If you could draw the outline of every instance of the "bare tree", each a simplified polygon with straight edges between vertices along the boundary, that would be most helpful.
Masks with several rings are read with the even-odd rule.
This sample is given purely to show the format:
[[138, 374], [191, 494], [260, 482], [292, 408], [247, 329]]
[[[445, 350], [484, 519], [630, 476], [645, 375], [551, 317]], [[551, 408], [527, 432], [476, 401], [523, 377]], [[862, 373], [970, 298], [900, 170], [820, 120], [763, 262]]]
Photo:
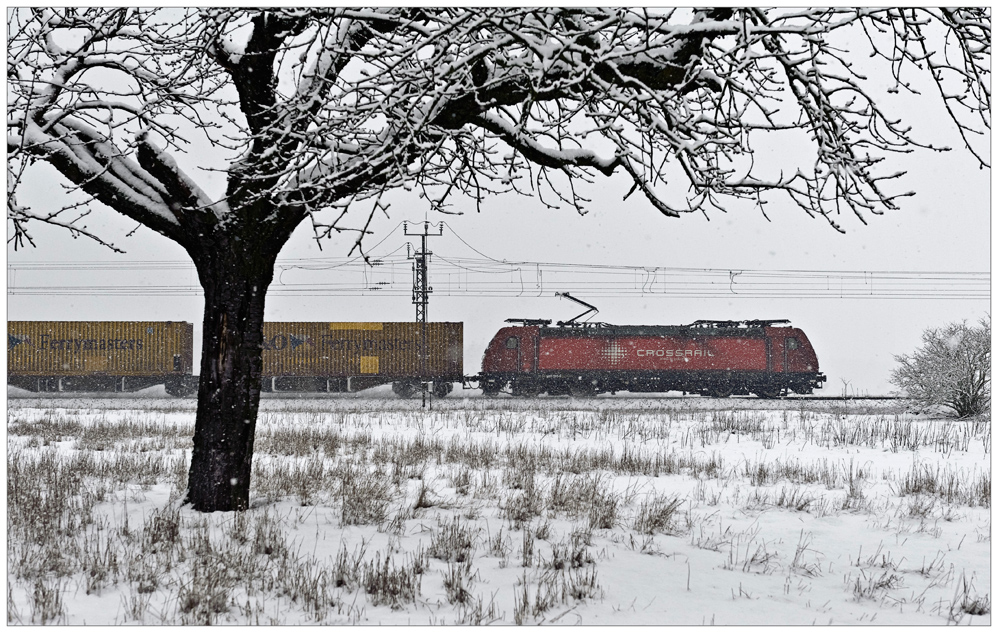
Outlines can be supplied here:
[[990, 404], [991, 356], [991, 321], [989, 316], [979, 322], [979, 327], [968, 326], [966, 322], [952, 323], [940, 328], [927, 328], [922, 335], [923, 345], [911, 354], [895, 356], [899, 366], [892, 372], [891, 381], [916, 403], [925, 408], [946, 407], [961, 418], [978, 415], [989, 410]]
[[[701, 10], [559, 9], [98, 9], [12, 9], [8, 19], [8, 214], [14, 246], [31, 242], [31, 221], [48, 222], [105, 243], [80, 220], [93, 209], [106, 206], [183, 245], [196, 265], [205, 295], [201, 379], [188, 500], [200, 511], [246, 508], [260, 383], [263, 306], [277, 254], [299, 223], [311, 218], [317, 240], [334, 232], [357, 231], [356, 249], [375, 214], [386, 211], [382, 195], [399, 187], [414, 190], [435, 210], [452, 213], [457, 195], [474, 203], [494, 194], [516, 192], [536, 195], [548, 205], [586, 206], [582, 184], [599, 175], [623, 174], [644, 199], [667, 216], [725, 208], [741, 198], [762, 205], [779, 195], [839, 228], [839, 216], [850, 211], [860, 218], [894, 208], [899, 195], [888, 182], [900, 176], [881, 162], [892, 153], [930, 147], [884, 107], [892, 92], [934, 91], [971, 152], [986, 167], [990, 128], [990, 17], [988, 9], [705, 9]], [[15, 194], [40, 163], [48, 163], [89, 200], [77, 196], [56, 212], [39, 213], [19, 204]], [[228, 183], [222, 197], [208, 196], [178, 161], [223, 171]], [[757, 147], [777, 143], [802, 147], [791, 168], [756, 158]], [[183, 156], [196, 135], [210, 140], [218, 155]], [[879, 76], [868, 80], [859, 62], [868, 59]]]

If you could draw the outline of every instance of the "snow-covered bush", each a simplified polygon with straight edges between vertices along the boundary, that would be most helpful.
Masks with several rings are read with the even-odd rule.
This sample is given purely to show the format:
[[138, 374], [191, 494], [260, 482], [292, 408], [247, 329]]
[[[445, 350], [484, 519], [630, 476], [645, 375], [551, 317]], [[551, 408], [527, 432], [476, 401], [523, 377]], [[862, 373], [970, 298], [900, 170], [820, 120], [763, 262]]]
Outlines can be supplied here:
[[990, 315], [980, 321], [979, 327], [969, 326], [964, 322], [954, 323], [938, 328], [927, 328], [922, 335], [923, 345], [911, 354], [896, 356], [899, 367], [892, 372], [891, 382], [918, 404], [928, 407], [941, 406], [952, 410], [957, 417], [967, 417], [987, 412], [990, 406], [991, 354], [991, 322]]

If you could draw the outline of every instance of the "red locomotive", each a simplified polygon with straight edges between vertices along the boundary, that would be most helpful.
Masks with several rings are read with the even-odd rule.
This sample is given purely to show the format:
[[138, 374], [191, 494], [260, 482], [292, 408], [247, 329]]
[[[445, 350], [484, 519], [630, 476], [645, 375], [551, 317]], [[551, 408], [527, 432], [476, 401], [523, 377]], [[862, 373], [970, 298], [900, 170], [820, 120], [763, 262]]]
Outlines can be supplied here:
[[[817, 355], [803, 331], [789, 326], [786, 320], [728, 321], [702, 321], [680, 326], [634, 326], [576, 322], [584, 314], [552, 327], [549, 320], [509, 319], [522, 325], [500, 329], [485, 350], [480, 383], [486, 395], [509, 389], [513, 395], [531, 396], [539, 394], [585, 396], [618, 391], [643, 392], [681, 391], [716, 397], [753, 393], [764, 398], [776, 398], [790, 391], [808, 395], [826, 380], [819, 370]], [[591, 305], [564, 295], [595, 310]]]

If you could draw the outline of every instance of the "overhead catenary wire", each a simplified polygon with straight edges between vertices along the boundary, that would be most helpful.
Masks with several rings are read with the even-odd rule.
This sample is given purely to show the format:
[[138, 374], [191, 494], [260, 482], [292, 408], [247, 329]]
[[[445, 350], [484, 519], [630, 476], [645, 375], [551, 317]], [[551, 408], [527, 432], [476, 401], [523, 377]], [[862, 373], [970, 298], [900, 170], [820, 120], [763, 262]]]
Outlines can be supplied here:
[[[489, 260], [445, 257], [437, 251], [432, 276], [435, 295], [492, 297], [547, 296], [557, 291], [568, 291], [591, 297], [631, 296], [708, 298], [713, 297], [793, 298], [990, 299], [990, 274], [980, 272], [747, 270], [592, 266], [587, 264], [528, 262], [507, 262], [500, 266]], [[377, 267], [351, 261], [294, 264], [282, 263], [279, 275], [269, 289], [271, 295], [310, 296], [360, 296], [373, 294], [407, 296], [411, 294], [411, 262], [400, 257], [395, 259], [381, 258]], [[38, 278], [48, 272], [79, 272], [140, 273], [146, 271], [186, 270], [184, 266], [168, 265], [147, 266], [137, 265], [34, 267], [8, 264], [8, 271], [16, 274], [17, 284], [8, 283], [8, 295], [128, 295], [132, 296], [201, 295], [200, 287], [190, 283], [163, 283], [162, 273], [145, 282], [53, 283]], [[299, 273], [305, 277], [321, 274], [324, 279], [291, 279], [289, 273]], [[28, 277], [29, 272], [44, 273]]]
[[[990, 300], [990, 272], [875, 270], [754, 269], [616, 265], [610, 264], [500, 260], [482, 253], [448, 225], [449, 232], [478, 257], [451, 255], [436, 249], [430, 274], [434, 296], [469, 297], [509, 297], [554, 296], [554, 292], [569, 292], [592, 298], [633, 297], [657, 298], [743, 298], [772, 299], [789, 298], [951, 300]], [[202, 294], [190, 261], [121, 261], [8, 262], [8, 295], [197, 296]], [[319, 257], [279, 259], [274, 280], [268, 291], [271, 296], [410, 296], [412, 291], [412, 263], [403, 252], [405, 243], [380, 255], [373, 252], [387, 240], [388, 235], [363, 257]], [[116, 281], [98, 273], [113, 275]]]

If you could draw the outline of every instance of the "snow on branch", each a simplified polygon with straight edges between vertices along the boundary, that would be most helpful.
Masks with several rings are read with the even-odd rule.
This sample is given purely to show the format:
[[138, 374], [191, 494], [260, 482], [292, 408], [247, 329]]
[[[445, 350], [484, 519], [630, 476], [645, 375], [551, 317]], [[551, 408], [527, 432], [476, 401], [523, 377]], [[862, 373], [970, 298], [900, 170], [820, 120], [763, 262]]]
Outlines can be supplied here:
[[[9, 18], [9, 162], [48, 160], [78, 184], [97, 180], [81, 148], [93, 150], [102, 175], [135, 192], [152, 222], [167, 220], [178, 209], [214, 209], [195, 222], [223, 217], [284, 235], [311, 216], [318, 233], [369, 226], [372, 206], [360, 221], [351, 221], [350, 206], [400, 187], [418, 192], [436, 211], [453, 212], [461, 196], [475, 204], [496, 193], [519, 192], [586, 210], [586, 184], [599, 177], [623, 173], [654, 207], [666, 214], [726, 209], [741, 200], [761, 205], [781, 197], [842, 230], [844, 213], [859, 219], [896, 208], [898, 198], [909, 194], [902, 171], [891, 168], [891, 155], [917, 150], [946, 151], [897, 113], [934, 107], [955, 125], [957, 142], [989, 168], [990, 110], [990, 14], [987, 9], [715, 8], [669, 10], [519, 7], [346, 9], [334, 8], [117, 9], [13, 10]], [[229, 162], [222, 168], [205, 157], [204, 166], [226, 172], [225, 196], [214, 203], [172, 159], [192, 134], [207, 138]], [[79, 123], [91, 127], [101, 140], [73, 144]], [[166, 143], [158, 150], [142, 136], [149, 129]], [[96, 198], [127, 214], [112, 197]], [[316, 219], [326, 209], [332, 221]]]
[[40, 156], [53, 165], [74, 184], [105, 203], [112, 203], [122, 212], [141, 221], [158, 223], [157, 219], [173, 223], [177, 222], [164, 200], [162, 187], [134, 162], [118, 154], [114, 147], [97, 135], [87, 126], [66, 117], [47, 134], [31, 122], [22, 127], [22, 137], [8, 137], [8, 147], [13, 146], [28, 153]]
[[891, 381], [915, 403], [927, 409], [941, 406], [949, 409], [959, 418], [985, 414], [990, 410], [991, 398], [991, 321], [988, 315], [976, 327], [963, 322], [951, 323], [939, 328], [927, 328], [922, 335], [923, 345], [912, 353], [896, 356], [897, 368], [892, 372]]

